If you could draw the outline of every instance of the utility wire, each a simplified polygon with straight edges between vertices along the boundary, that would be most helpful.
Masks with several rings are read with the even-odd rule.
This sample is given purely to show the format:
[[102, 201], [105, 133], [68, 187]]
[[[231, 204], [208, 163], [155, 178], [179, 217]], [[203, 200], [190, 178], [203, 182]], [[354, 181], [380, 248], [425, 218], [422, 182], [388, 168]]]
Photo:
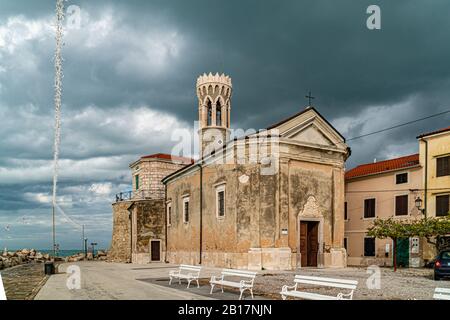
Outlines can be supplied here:
[[379, 133], [394, 129], [411, 124], [418, 122], [435, 117], [449, 113], [450, 113], [450, 109], [442, 112], [425, 117], [407, 122], [403, 123], [390, 127], [372, 132], [351, 138], [347, 139], [347, 141], [350, 141], [365, 137]]

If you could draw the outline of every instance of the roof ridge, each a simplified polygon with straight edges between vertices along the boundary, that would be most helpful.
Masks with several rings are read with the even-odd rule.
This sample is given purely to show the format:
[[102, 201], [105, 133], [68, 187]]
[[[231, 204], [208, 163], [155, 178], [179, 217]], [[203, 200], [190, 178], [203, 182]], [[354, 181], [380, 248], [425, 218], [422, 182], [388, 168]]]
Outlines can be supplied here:
[[419, 156], [419, 153], [414, 153], [416, 154], [412, 154], [395, 158], [387, 159], [375, 162], [369, 163], [360, 164], [353, 168], [349, 170], [349, 171], [359, 167], [362, 166], [370, 165], [374, 165], [379, 164], [385, 162], [397, 160], [409, 157], [418, 156]]

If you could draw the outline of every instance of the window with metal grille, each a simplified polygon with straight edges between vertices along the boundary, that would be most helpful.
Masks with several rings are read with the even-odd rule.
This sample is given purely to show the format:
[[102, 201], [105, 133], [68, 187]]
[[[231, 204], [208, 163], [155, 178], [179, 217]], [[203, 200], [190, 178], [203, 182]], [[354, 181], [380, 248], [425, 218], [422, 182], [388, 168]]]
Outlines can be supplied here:
[[219, 191], [218, 194], [218, 215], [219, 217], [223, 217], [225, 214], [225, 192], [223, 191]]
[[450, 200], [450, 195], [442, 195], [440, 196], [436, 196], [436, 216], [446, 216], [448, 215], [450, 210], [449, 206]]
[[437, 171], [436, 173], [437, 177], [446, 176], [450, 175], [450, 156], [445, 156], [447, 157], [443, 157], [437, 158]]
[[172, 207], [170, 202], [167, 206], [167, 223], [169, 227], [171, 224], [172, 219], [171, 221], [172, 216], [171, 218], [172, 212]]
[[183, 219], [184, 223], [188, 223], [189, 221], [189, 198], [185, 198], [183, 201]]
[[364, 238], [364, 256], [368, 257], [372, 257], [375, 256], [375, 238]]
[[344, 220], [348, 220], [348, 212], [347, 210], [348, 206], [347, 202], [345, 202], [344, 205]]
[[396, 184], [403, 184], [408, 182], [408, 174], [406, 173], [400, 173], [402, 174], [397, 174], [396, 177]]
[[395, 215], [397, 216], [408, 215], [408, 195], [402, 195], [400, 196], [396, 196], [395, 201]]
[[364, 218], [373, 218], [376, 216], [375, 209], [375, 199], [373, 198], [371, 199], [365, 199], [364, 202]]

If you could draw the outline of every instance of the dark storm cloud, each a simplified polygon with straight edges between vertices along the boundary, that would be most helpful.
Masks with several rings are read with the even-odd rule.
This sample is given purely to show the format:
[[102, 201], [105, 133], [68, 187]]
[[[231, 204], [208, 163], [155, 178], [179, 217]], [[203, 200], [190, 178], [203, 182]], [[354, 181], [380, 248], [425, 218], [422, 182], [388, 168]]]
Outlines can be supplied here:
[[[310, 89], [315, 97], [314, 106], [349, 138], [449, 109], [450, 61], [450, 22], [448, 18], [450, 3], [445, 0], [435, 0], [431, 5], [419, 0], [403, 1], [259, 1], [255, 0], [208, 1], [204, 0], [174, 1], [74, 1], [66, 2], [80, 6], [82, 14], [80, 30], [66, 30], [64, 56], [63, 124], [60, 198], [68, 212], [81, 220], [89, 214], [91, 224], [101, 221], [111, 212], [109, 204], [115, 192], [129, 187], [128, 164], [142, 154], [162, 151], [169, 152], [174, 143], [169, 137], [174, 128], [192, 128], [196, 115], [195, 77], [204, 72], [226, 72], [233, 80], [232, 126], [244, 128], [263, 128], [304, 108], [307, 102], [304, 96]], [[47, 222], [51, 187], [53, 128], [53, 61], [54, 41], [52, 28], [54, 1], [0, 1], [0, 116], [2, 120], [0, 147], [0, 225], [11, 216], [29, 215]], [[449, 125], [447, 115], [350, 142], [353, 153], [346, 166], [417, 152], [416, 135]], [[380, 4], [382, 16], [381, 30], [371, 31], [366, 28], [366, 8], [372, 4]], [[99, 232], [105, 247], [109, 241], [110, 223]], [[48, 232], [48, 224], [42, 223], [41, 233]], [[65, 244], [76, 243], [74, 233]], [[20, 227], [17, 236], [23, 234], [25, 226]]]

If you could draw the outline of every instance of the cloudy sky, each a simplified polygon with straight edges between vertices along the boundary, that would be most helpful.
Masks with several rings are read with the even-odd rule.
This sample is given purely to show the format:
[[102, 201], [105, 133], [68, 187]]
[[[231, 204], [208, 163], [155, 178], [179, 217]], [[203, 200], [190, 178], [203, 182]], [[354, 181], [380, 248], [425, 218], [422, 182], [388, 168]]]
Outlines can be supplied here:
[[[104, 247], [109, 247], [112, 223], [111, 204], [115, 193], [129, 188], [131, 180], [127, 165], [141, 155], [157, 152], [170, 152], [175, 142], [170, 140], [174, 128], [192, 129], [196, 114], [195, 77], [204, 72], [226, 72], [233, 79], [232, 126], [236, 128], [263, 128], [304, 108], [307, 102], [304, 97], [309, 90], [313, 91], [315, 107], [345, 136], [349, 138], [450, 109], [450, 1], [434, 0], [432, 5], [419, 0], [398, 1], [302, 0], [283, 1], [237, 0], [92, 1], [70, 0], [66, 5], [77, 5], [81, 10], [80, 27], [66, 30], [64, 50], [64, 79], [59, 196], [58, 200], [66, 216], [59, 214], [57, 219], [58, 241], [63, 249], [81, 248], [80, 224], [85, 224], [88, 238]], [[54, 109], [53, 104], [54, 0], [27, 1], [19, 0], [0, 0], [0, 246], [51, 248], [51, 194]], [[450, 125], [448, 114], [376, 135], [350, 142], [353, 153], [347, 164], [349, 168], [361, 163], [414, 153], [418, 151], [416, 135]], [[381, 6], [381, 30], [368, 30], [366, 9], [371, 3]]]

